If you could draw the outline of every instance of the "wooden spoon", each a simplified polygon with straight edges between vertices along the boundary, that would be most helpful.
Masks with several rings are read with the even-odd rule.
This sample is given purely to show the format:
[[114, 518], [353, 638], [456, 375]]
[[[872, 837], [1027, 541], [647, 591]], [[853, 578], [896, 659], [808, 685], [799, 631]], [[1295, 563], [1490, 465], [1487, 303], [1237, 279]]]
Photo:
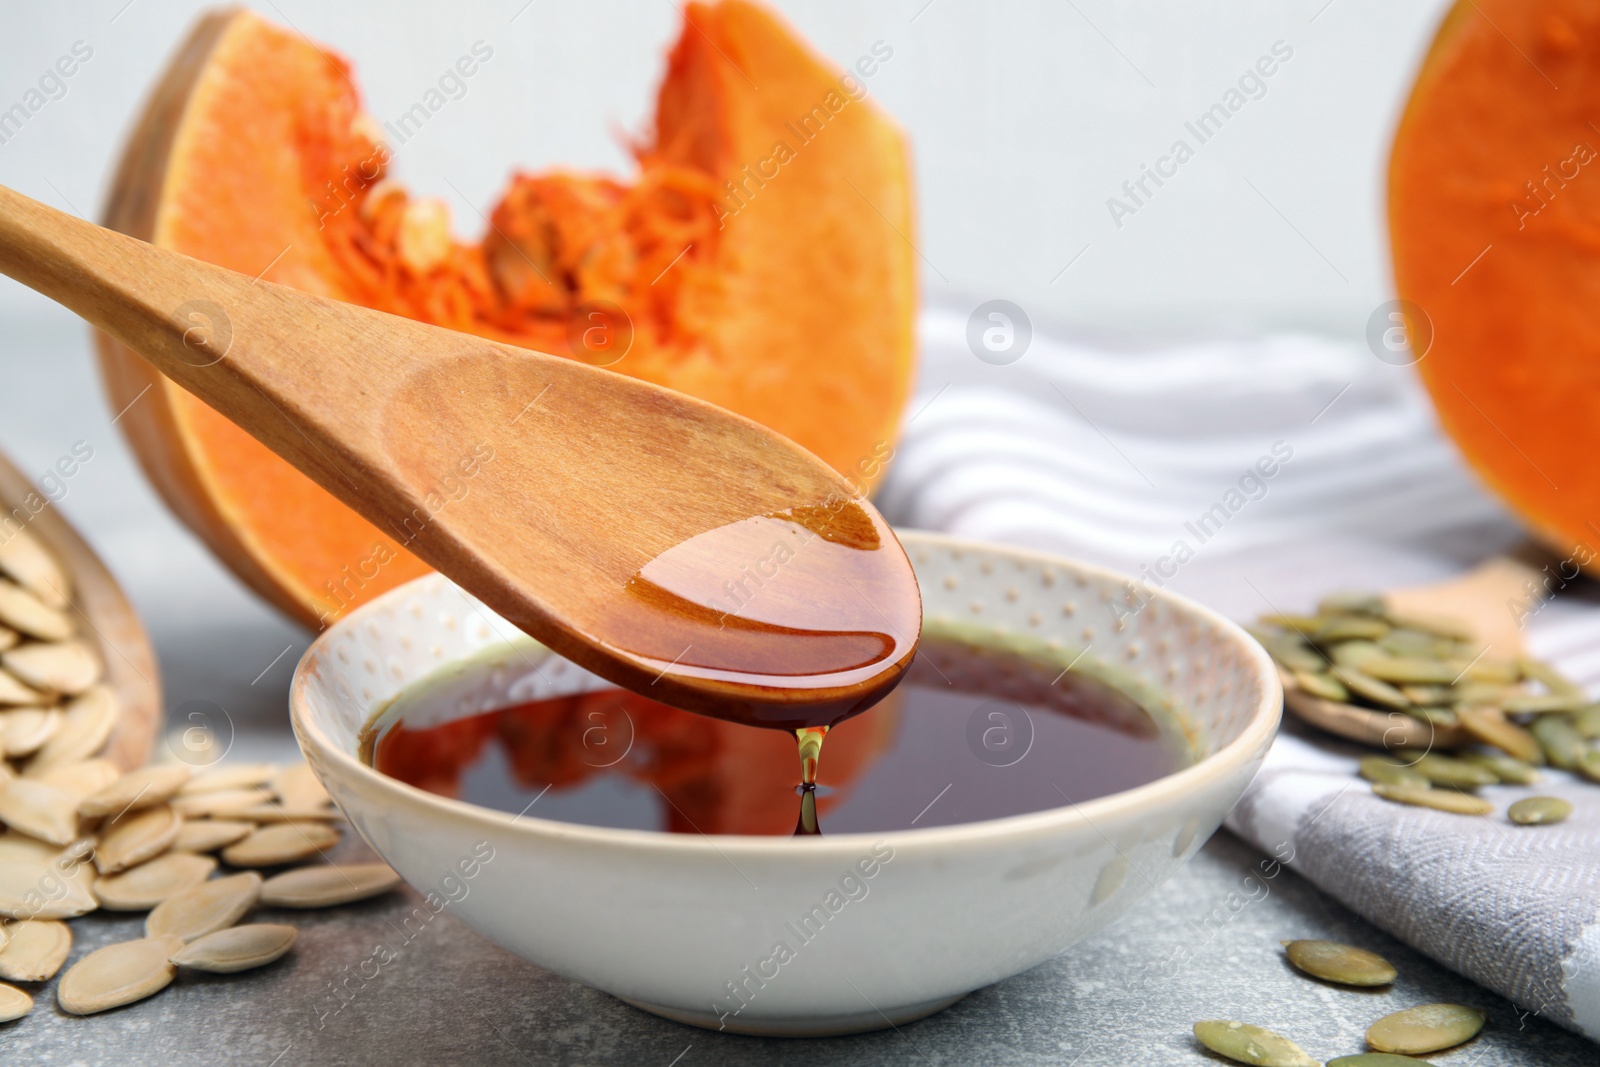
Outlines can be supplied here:
[[151, 643], [132, 605], [98, 557], [25, 474], [0, 455], [0, 512], [10, 523], [28, 515], [24, 528], [42, 542], [73, 580], [70, 611], [80, 623], [85, 639], [94, 644], [105, 667], [105, 681], [120, 697], [121, 714], [102, 755], [126, 771], [141, 766], [149, 756], [161, 721], [162, 707], [160, 675]]
[[[1542, 588], [1547, 579], [1537, 549], [1527, 548], [1517, 553], [1493, 557], [1461, 575], [1437, 583], [1389, 591], [1384, 598], [1389, 610], [1406, 616], [1447, 618], [1473, 631], [1482, 656], [1507, 660], [1524, 653], [1520, 621], [1515, 607], [1529, 604], [1530, 590]], [[1318, 698], [1300, 687], [1290, 672], [1280, 670], [1287, 708], [1300, 718], [1327, 731], [1372, 746], [1392, 748], [1454, 748], [1475, 740], [1463, 727], [1438, 727], [1398, 713], [1371, 710]]]
[[921, 601], [909, 560], [886, 523], [846, 479], [792, 442], [743, 417], [675, 392], [574, 361], [482, 339], [258, 281], [94, 226], [0, 187], [0, 270], [62, 304], [117, 338], [531, 636], [617, 684], [689, 710], [787, 729], [830, 724], [868, 707], [894, 686], [914, 655], [920, 630]]

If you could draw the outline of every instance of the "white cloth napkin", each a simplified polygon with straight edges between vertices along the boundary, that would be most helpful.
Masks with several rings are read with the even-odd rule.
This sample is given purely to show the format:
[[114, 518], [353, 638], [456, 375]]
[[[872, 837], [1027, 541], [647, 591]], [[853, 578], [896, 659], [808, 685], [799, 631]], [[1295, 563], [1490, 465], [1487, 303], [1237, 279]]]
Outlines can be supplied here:
[[[1009, 365], [992, 365], [969, 350], [966, 312], [935, 308], [924, 313], [922, 379], [878, 505], [897, 524], [1055, 552], [1115, 568], [1193, 597], [1243, 622], [1270, 610], [1304, 609], [1333, 588], [1390, 588], [1447, 577], [1520, 540], [1522, 530], [1484, 491], [1442, 435], [1412, 369], [1381, 362], [1362, 346], [1297, 335], [1126, 349], [1050, 337], [1036, 327], [1024, 356]], [[1563, 827], [1514, 828], [1500, 816], [1478, 820], [1393, 805], [1373, 797], [1354, 773], [1356, 750], [1297, 730], [1281, 737], [1227, 825], [1264, 850], [1294, 848], [1293, 867], [1371, 921], [1526, 1008], [1600, 1041], [1600, 789], [1552, 772], [1536, 791], [1569, 796], [1578, 810]], [[1539, 611], [1527, 631], [1530, 647], [1595, 692], [1600, 682], [1600, 598], [1582, 590]], [[1487, 789], [1498, 808], [1528, 790]]]

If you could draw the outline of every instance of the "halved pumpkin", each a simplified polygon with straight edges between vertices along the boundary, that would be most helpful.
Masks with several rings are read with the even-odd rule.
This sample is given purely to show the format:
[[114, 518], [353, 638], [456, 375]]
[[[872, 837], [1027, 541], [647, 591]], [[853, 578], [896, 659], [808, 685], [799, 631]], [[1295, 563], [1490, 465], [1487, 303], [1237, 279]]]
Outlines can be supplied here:
[[1418, 366], [1445, 427], [1486, 482], [1548, 543], [1593, 571], [1600, 565], [1600, 362], [1600, 108], [1600, 7], [1585, 0], [1461, 0], [1447, 15], [1425, 60], [1396, 135], [1390, 166], [1389, 217], [1397, 290], [1431, 320], [1433, 342]]
[[[383, 138], [416, 132], [403, 116], [387, 130], [363, 112], [347, 64], [299, 36], [240, 9], [208, 14], [172, 61], [122, 157], [107, 211], [108, 226], [192, 256], [303, 290], [550, 352], [583, 358], [717, 403], [775, 428], [870, 489], [887, 464], [913, 372], [916, 279], [907, 152], [901, 133], [865, 96], [862, 83], [819, 61], [774, 15], [742, 0], [690, 5], [658, 96], [653, 139], [635, 148], [638, 170], [629, 180], [563, 171], [515, 175], [480, 243], [456, 242], [438, 201], [414, 200], [384, 175], [390, 155]], [[316, 626], [427, 569], [398, 544], [119, 344], [100, 337], [101, 364], [112, 406], [148, 474], [174, 511], [250, 586], [294, 617]], [[493, 46], [481, 45], [464, 64], [488, 61]]]

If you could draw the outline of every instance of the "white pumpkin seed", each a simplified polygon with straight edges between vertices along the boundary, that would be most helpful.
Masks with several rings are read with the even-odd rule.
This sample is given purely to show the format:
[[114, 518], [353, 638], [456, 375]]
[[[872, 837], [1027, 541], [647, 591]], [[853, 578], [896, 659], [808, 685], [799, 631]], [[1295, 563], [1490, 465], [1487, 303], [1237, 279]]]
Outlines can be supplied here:
[[1573, 812], [1573, 805], [1563, 798], [1543, 796], [1522, 798], [1509, 806], [1507, 814], [1511, 821], [1520, 825], [1543, 825], [1561, 822]]
[[1424, 1005], [1390, 1014], [1375, 1022], [1366, 1033], [1367, 1044], [1378, 1051], [1409, 1055], [1427, 1053], [1456, 1046], [1476, 1036], [1485, 1024], [1487, 1017], [1483, 1011], [1461, 1005], [1443, 1003]]
[[197, 939], [170, 956], [171, 962], [183, 967], [213, 973], [233, 973], [269, 964], [284, 956], [294, 945], [298, 934], [294, 927], [280, 924], [249, 924], [220, 930]]
[[98, 902], [81, 881], [64, 873], [51, 862], [17, 860], [0, 864], [0, 915], [18, 919], [60, 919], [71, 918], [96, 910]]
[[315, 823], [277, 823], [256, 830], [240, 841], [223, 849], [221, 854], [224, 862], [237, 867], [273, 867], [308, 859], [337, 844], [340, 834], [327, 825]]
[[8, 671], [33, 688], [72, 696], [86, 691], [100, 679], [103, 669], [100, 659], [85, 641], [75, 639], [49, 643], [26, 644], [0, 654], [0, 662]]
[[384, 863], [342, 865], [313, 865], [282, 873], [267, 880], [261, 888], [261, 903], [271, 906], [300, 909], [328, 907], [367, 899], [389, 891], [400, 884], [401, 877]]
[[33, 707], [20, 707], [0, 714], [0, 729], [3, 733], [3, 747], [6, 757], [13, 758], [31, 755], [50, 739], [59, 727], [62, 716], [60, 711], [53, 708]]
[[167, 897], [205, 882], [217, 868], [217, 861], [212, 857], [188, 853], [168, 852], [149, 861], [115, 875], [101, 877], [95, 882], [94, 891], [103, 908], [114, 911], [144, 911], [152, 909]]
[[1237, 1062], [1264, 1067], [1321, 1067], [1318, 1063], [1296, 1044], [1276, 1033], [1261, 1027], [1230, 1020], [1206, 1020], [1193, 1024], [1194, 1034], [1201, 1044], [1210, 1050]]
[[12, 832], [0, 834], [0, 863], [15, 861], [42, 862], [48, 863], [63, 852], [62, 848], [19, 833]]
[[249, 822], [225, 820], [198, 819], [186, 820], [172, 846], [174, 852], [209, 853], [240, 840], [254, 831], [255, 825]]
[[193, 794], [181, 793], [172, 801], [173, 806], [186, 817], [198, 818], [204, 817], [231, 816], [245, 809], [259, 805], [271, 799], [271, 795], [266, 789], [224, 789]]
[[68, 970], [58, 985], [57, 996], [60, 1009], [73, 1014], [87, 1015], [124, 1005], [149, 997], [167, 986], [177, 971], [168, 958], [181, 947], [181, 942], [175, 937], [157, 936], [108, 946], [91, 953]]
[[116, 764], [104, 757], [58, 764], [43, 771], [30, 779], [64, 789], [80, 799], [98, 792], [119, 779], [123, 774]]
[[24, 770], [25, 777], [38, 777], [42, 772], [65, 763], [77, 762], [93, 756], [103, 748], [118, 720], [121, 708], [119, 699], [111, 689], [105, 686], [93, 686], [71, 701], [55, 734], [29, 761]]
[[1391, 984], [1397, 976], [1397, 971], [1389, 962], [1373, 952], [1347, 945], [1323, 940], [1296, 940], [1283, 942], [1287, 957], [1298, 970], [1325, 981], [1351, 986], [1369, 987]]
[[26, 685], [10, 672], [0, 668], [0, 705], [29, 706], [47, 704], [49, 697]]
[[199, 774], [186, 783], [179, 794], [185, 796], [223, 790], [251, 789], [265, 785], [278, 771], [274, 764], [253, 764], [237, 764], [218, 766]]
[[83, 799], [78, 806], [79, 815], [89, 818], [118, 815], [163, 803], [175, 795], [191, 775], [190, 769], [184, 764], [165, 764], [142, 767], [123, 776], [110, 785]]
[[94, 865], [102, 875], [114, 874], [146, 862], [168, 850], [179, 832], [184, 819], [169, 805], [165, 804], [127, 814], [101, 827]]
[[339, 810], [330, 806], [308, 807], [291, 807], [274, 803], [268, 803], [247, 808], [232, 814], [233, 818], [261, 823], [338, 821], [344, 818]]
[[47, 642], [64, 641], [72, 636], [74, 629], [71, 618], [61, 610], [48, 606], [31, 592], [8, 580], [0, 579], [0, 623], [25, 635]]
[[9, 928], [10, 937], [4, 948], [0, 950], [0, 977], [12, 981], [42, 982], [53, 978], [70, 953], [72, 938], [70, 927], [66, 923], [52, 920], [26, 920], [12, 923]]
[[53, 844], [65, 846], [77, 838], [78, 833], [75, 795], [57, 787], [29, 779], [19, 778], [0, 783], [0, 821], [14, 830]]
[[307, 809], [312, 809], [331, 804], [331, 798], [307, 763], [302, 762], [288, 767], [279, 773], [268, 783], [284, 807]]
[[183, 941], [191, 941], [220, 929], [234, 925], [257, 901], [262, 883], [261, 877], [254, 870], [211, 880], [168, 897], [153, 909], [147, 918], [145, 926], [147, 934], [153, 937], [171, 935]]
[[1438, 789], [1380, 783], [1373, 783], [1371, 792], [1385, 799], [1399, 803], [1430, 808], [1465, 815], [1486, 815], [1493, 811], [1493, 805], [1487, 800], [1448, 788]]
[[48, 606], [57, 609], [67, 608], [72, 587], [69, 575], [42, 542], [26, 529], [19, 528], [4, 536], [0, 543], [0, 571]]
[[25, 1016], [32, 1010], [33, 1000], [28, 994], [12, 986], [0, 983], [0, 1023], [9, 1022]]
[[0, 652], [6, 651], [20, 643], [21, 637], [17, 632], [6, 627], [0, 625]]

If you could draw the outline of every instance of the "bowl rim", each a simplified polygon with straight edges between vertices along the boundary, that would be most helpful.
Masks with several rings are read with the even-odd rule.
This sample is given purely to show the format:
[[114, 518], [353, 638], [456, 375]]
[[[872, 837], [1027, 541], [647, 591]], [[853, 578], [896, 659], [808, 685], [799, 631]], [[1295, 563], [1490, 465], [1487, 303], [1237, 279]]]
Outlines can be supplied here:
[[[390, 794], [395, 801], [432, 808], [443, 816], [462, 818], [484, 829], [523, 835], [530, 839], [613, 849], [663, 851], [679, 854], [788, 860], [804, 857], [851, 858], [880, 841], [899, 849], [997, 842], [1001, 839], [1044, 835], [1081, 823], [1093, 827], [1147, 807], [1182, 809], [1182, 800], [1246, 766], [1270, 745], [1282, 715], [1282, 693], [1277, 671], [1267, 652], [1235, 622], [1190, 599], [1163, 589], [1152, 590], [1155, 602], [1190, 613], [1233, 640], [1254, 664], [1263, 683], [1263, 696], [1236, 738], [1189, 766], [1133, 788], [1040, 811], [952, 825], [872, 832], [848, 832], [801, 839], [777, 835], [708, 835], [592, 826], [501, 811], [431, 793], [378, 772], [335, 743], [310, 716], [306, 691], [314, 684], [308, 667], [326, 653], [341, 632], [360, 625], [388, 603], [402, 599], [416, 584], [450, 580], [436, 571], [411, 580], [383, 594], [335, 622], [314, 640], [296, 666], [289, 693], [290, 720], [299, 745]], [[909, 553], [922, 544], [975, 553], [996, 553], [1120, 583], [1132, 579], [1112, 569], [1032, 549], [947, 536], [936, 532], [895, 527]]]

